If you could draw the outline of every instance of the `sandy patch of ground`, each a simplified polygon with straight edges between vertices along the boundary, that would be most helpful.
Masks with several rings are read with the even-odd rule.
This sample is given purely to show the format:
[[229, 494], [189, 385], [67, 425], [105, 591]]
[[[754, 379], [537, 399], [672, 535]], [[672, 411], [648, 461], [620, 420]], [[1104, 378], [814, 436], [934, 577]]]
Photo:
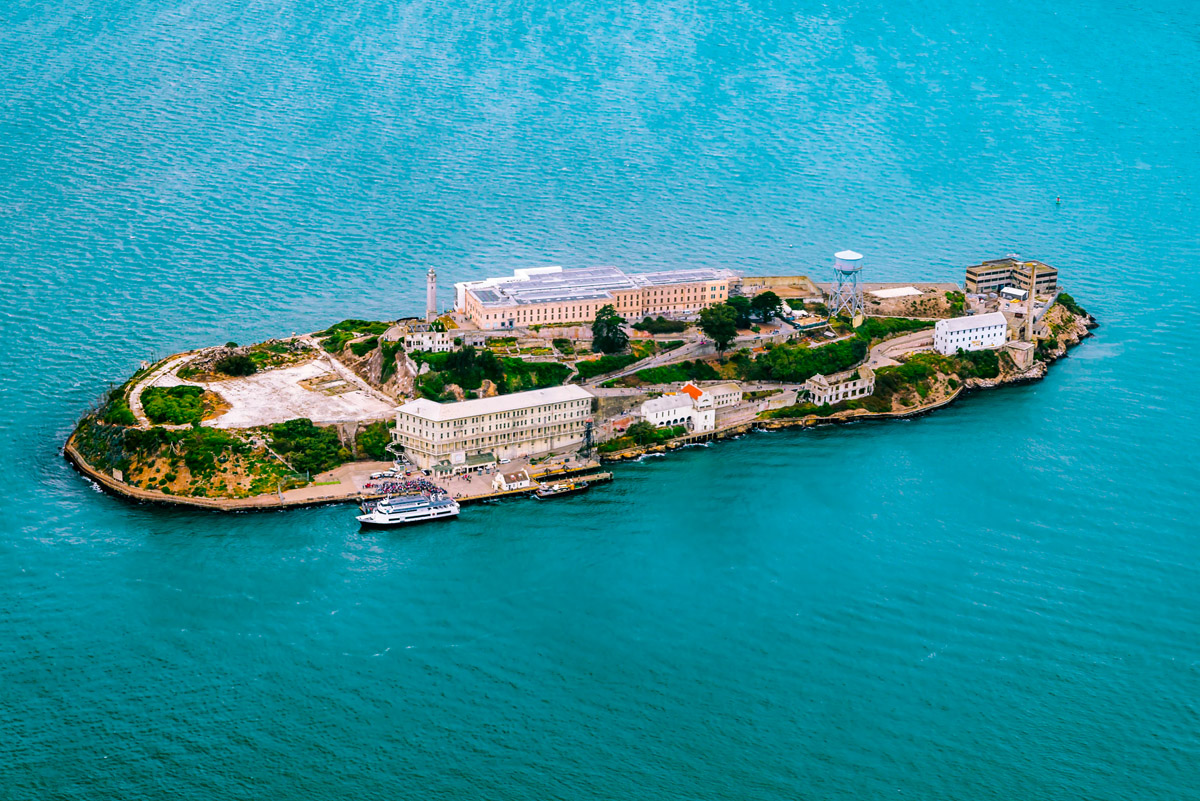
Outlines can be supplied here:
[[[275, 423], [294, 418], [308, 418], [319, 424], [368, 421], [386, 418], [394, 412], [395, 406], [360, 388], [345, 383], [345, 377], [335, 373], [326, 360], [320, 359], [295, 366], [265, 371], [246, 377], [207, 382], [205, 387], [218, 393], [230, 407], [227, 412], [203, 424], [221, 428], [247, 428]], [[328, 391], [336, 387], [339, 391]]]

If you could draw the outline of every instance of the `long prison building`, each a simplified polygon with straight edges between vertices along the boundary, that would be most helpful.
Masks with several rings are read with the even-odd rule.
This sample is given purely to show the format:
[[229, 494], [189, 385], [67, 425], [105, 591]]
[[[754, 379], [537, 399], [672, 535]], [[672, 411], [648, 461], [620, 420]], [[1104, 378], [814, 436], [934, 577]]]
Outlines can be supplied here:
[[565, 270], [558, 266], [515, 270], [513, 276], [456, 284], [456, 310], [481, 329], [507, 329], [555, 323], [579, 323], [592, 321], [601, 307], [611, 305], [624, 317], [633, 320], [649, 315], [681, 316], [698, 313], [702, 308], [725, 301], [737, 276], [733, 271], [714, 268], [697, 268], [641, 273], [627, 273], [616, 267], [595, 267]]

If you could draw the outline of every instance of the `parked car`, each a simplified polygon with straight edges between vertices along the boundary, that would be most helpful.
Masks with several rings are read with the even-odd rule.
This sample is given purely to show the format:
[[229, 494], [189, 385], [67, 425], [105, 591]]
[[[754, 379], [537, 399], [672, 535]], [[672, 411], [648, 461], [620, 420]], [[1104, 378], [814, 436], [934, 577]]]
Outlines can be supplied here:
[[497, 460], [499, 464], [508, 464], [512, 461], [511, 460], [510, 458], [501, 458]]

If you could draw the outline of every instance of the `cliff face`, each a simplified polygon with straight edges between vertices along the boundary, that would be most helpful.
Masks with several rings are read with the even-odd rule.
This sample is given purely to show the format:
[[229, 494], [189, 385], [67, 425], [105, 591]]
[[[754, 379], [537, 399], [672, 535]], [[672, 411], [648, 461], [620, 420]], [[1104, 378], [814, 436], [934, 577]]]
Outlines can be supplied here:
[[1042, 323], [1049, 329], [1052, 339], [1043, 341], [1046, 356], [1052, 361], [1065, 356], [1069, 349], [1091, 335], [1090, 331], [1099, 325], [1090, 314], [1075, 314], [1062, 305], [1055, 305], [1042, 317]]

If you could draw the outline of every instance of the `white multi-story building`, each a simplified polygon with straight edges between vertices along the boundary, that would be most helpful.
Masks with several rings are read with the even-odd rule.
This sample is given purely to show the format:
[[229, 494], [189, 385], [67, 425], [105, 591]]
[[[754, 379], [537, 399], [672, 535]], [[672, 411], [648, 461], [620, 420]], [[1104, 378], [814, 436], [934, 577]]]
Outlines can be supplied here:
[[404, 347], [407, 352], [424, 351], [437, 353], [450, 352], [455, 349], [454, 337], [451, 332], [426, 330], [428, 331], [411, 331], [404, 336]]
[[870, 368], [862, 367], [842, 379], [831, 376], [816, 375], [810, 378], [804, 383], [804, 388], [808, 395], [809, 401], [817, 405], [834, 404], [841, 401], [865, 397], [873, 393], [875, 382], [874, 372]]
[[953, 355], [960, 349], [967, 351], [1001, 348], [1007, 340], [1007, 320], [1001, 312], [992, 312], [981, 315], [968, 316], [939, 321], [935, 324], [934, 335], [934, 347], [937, 352], [946, 355]]
[[593, 395], [581, 387], [568, 385], [454, 403], [437, 403], [423, 398], [402, 405], [397, 412], [397, 426], [393, 434], [394, 440], [418, 467], [429, 468], [440, 463], [465, 466], [469, 457], [487, 453], [502, 458], [520, 458], [555, 450], [569, 449], [582, 443], [592, 415]]

